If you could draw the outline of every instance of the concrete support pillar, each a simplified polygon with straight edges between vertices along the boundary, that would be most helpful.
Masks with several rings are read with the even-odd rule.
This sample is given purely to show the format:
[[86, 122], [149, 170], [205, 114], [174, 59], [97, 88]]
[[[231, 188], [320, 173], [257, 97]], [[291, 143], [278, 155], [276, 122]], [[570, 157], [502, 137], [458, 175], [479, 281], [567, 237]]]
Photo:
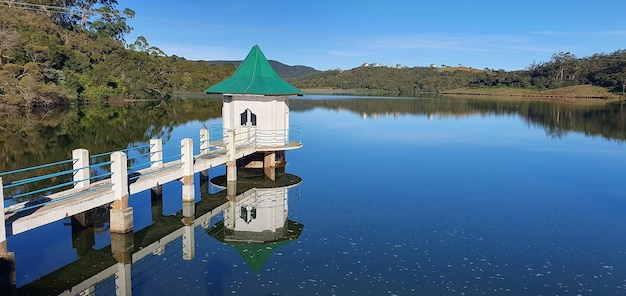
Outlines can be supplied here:
[[233, 181], [233, 182], [237, 180], [237, 168], [236, 161], [234, 160], [230, 161], [229, 160], [226, 164], [227, 169], [226, 172], [227, 177], [227, 181]]
[[162, 167], [163, 165], [163, 150], [162, 139], [158, 138], [160, 139], [150, 139], [150, 156], [151, 168], [155, 168]]
[[183, 173], [183, 176], [181, 180], [183, 184], [193, 184], [193, 179], [194, 171], [193, 164], [194, 166], [193, 144], [192, 139], [188, 138], [184, 138], [186, 139], [181, 140], [181, 161]]
[[264, 172], [265, 174], [270, 180], [275, 181], [276, 179], [276, 152], [274, 151], [268, 151], [270, 152], [265, 152], [265, 154], [263, 164]]
[[76, 149], [72, 151], [72, 157], [74, 161], [73, 165], [74, 175], [73, 173], [74, 188], [79, 189], [85, 189], [89, 188], [90, 184], [90, 164], [89, 151], [81, 148], [82, 149]]
[[111, 170], [112, 172], [111, 181], [113, 185], [112, 190], [116, 200], [112, 203], [110, 213], [110, 231], [113, 233], [126, 233], [133, 230], [133, 209], [128, 206], [129, 191], [128, 186], [127, 158], [125, 153], [121, 152], [114, 152], [111, 156]]
[[96, 209], [92, 209], [72, 216], [71, 219], [71, 224], [72, 232], [77, 232], [81, 231], [86, 228], [88, 228], [94, 225], [95, 221], [96, 213]]
[[185, 225], [183, 228], [183, 234], [182, 238], [183, 246], [182, 252], [183, 250], [183, 260], [192, 260], [195, 256], [195, 238], [194, 227], [193, 223], [190, 225]]
[[158, 185], [152, 188], [151, 189], [151, 199], [157, 198], [162, 199], [162, 185], [158, 184]]
[[134, 250], [134, 233], [129, 232], [127, 233], [111, 233], [111, 249], [113, 256], [118, 263], [115, 275], [116, 295], [120, 296], [124, 295], [125, 296], [132, 295], [131, 272], [132, 254]]
[[182, 221], [184, 225], [186, 225], [193, 224], [195, 216], [195, 205], [194, 201], [183, 201], [183, 209], [182, 207], [183, 217]]
[[203, 180], [209, 180], [209, 170], [205, 170], [200, 172], [200, 178], [201, 182]]
[[232, 181], [227, 181], [227, 199], [229, 202], [229, 207], [224, 218], [224, 224], [227, 229], [234, 229], [237, 216], [236, 200], [237, 192], [237, 183]]
[[192, 260], [195, 256], [195, 240], [194, 227], [195, 203], [191, 202], [183, 202], [183, 217], [182, 221], [184, 225], [183, 230], [182, 243], [183, 241], [183, 260]]
[[182, 187], [182, 198], [183, 202], [191, 202], [191, 203], [195, 202], [195, 187], [193, 183], [189, 184], [183, 184]]
[[157, 218], [162, 216], [163, 214], [163, 203], [162, 186], [160, 185], [151, 189], [151, 213], [153, 221], [156, 221]]
[[96, 209], [92, 209], [72, 216], [71, 219], [72, 246], [76, 249], [80, 259], [81, 258], [92, 249], [95, 244], [95, 232], [93, 227], [96, 214]]
[[208, 128], [204, 127], [200, 130], [200, 154], [203, 155], [209, 154], [210, 150], [210, 132]]
[[210, 184], [209, 180], [210, 180], [209, 174], [209, 170], [204, 170], [206, 171], [201, 171], [199, 175], [200, 185], [200, 193], [209, 193], [209, 188], [210, 188], [209, 184]]
[[227, 169], [226, 176], [227, 174], [227, 181], [236, 181], [237, 179], [236, 151], [235, 130], [229, 130], [224, 132], [225, 141], [226, 147], [226, 152], [229, 157], [229, 161], [226, 163]]
[[129, 232], [133, 230], [133, 209], [129, 207], [125, 209], [120, 209], [120, 210], [111, 208], [110, 212], [110, 232], [115, 233], [125, 233]]
[[111, 248], [112, 254], [118, 263], [128, 264], [132, 263], [132, 254], [134, 250], [134, 232], [129, 232], [127, 233], [111, 233]]

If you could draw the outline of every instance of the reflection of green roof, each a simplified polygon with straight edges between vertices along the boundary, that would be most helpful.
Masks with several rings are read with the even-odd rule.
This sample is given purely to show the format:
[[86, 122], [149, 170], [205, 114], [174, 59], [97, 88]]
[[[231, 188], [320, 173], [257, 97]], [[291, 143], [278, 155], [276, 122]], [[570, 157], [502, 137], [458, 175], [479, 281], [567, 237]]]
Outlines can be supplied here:
[[254, 272], [258, 273], [263, 265], [272, 254], [275, 249], [281, 246], [290, 242], [289, 240], [284, 240], [267, 244], [245, 243], [228, 243], [237, 250], [249, 266]]
[[219, 222], [212, 228], [208, 230], [208, 234], [225, 244], [235, 248], [253, 271], [258, 273], [263, 265], [272, 254], [275, 249], [299, 238], [303, 229], [303, 224], [291, 220], [287, 220], [286, 227], [274, 233], [267, 231], [261, 232], [237, 231], [233, 232], [225, 228], [223, 221]]
[[273, 69], [260, 49], [258, 45], [255, 45], [231, 77], [203, 91], [207, 93], [247, 94], [270, 95], [303, 95], [303, 92], [286, 81], [281, 78]]

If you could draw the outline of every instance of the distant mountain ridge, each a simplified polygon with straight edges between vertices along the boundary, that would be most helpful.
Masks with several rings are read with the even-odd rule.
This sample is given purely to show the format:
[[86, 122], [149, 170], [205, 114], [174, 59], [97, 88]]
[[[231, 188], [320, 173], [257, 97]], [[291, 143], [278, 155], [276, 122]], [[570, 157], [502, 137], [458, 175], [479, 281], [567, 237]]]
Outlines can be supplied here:
[[[321, 72], [311, 67], [299, 65], [293, 66], [286, 65], [280, 62], [272, 60], [268, 60], [270, 64], [279, 76], [284, 79], [292, 79], [302, 77], [314, 73]], [[238, 67], [242, 61], [241, 60], [235, 61], [216, 60], [218, 61], [207, 61], [207, 63], [217, 65], [232, 64]]]

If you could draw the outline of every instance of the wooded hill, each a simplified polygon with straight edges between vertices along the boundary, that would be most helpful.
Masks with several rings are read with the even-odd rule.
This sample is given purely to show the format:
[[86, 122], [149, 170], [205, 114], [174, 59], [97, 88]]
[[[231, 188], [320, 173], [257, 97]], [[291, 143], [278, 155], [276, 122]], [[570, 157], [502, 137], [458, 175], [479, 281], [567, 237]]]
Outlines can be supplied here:
[[381, 67], [361, 67], [345, 71], [325, 71], [292, 80], [295, 85], [301, 88], [325, 88], [358, 90], [384, 94], [399, 95], [411, 95], [419, 93], [442, 93], [446, 91], [462, 88], [514, 88], [534, 90], [546, 90], [579, 85], [592, 85], [602, 87], [611, 92], [621, 94], [626, 90], [626, 50], [619, 50], [610, 54], [597, 54], [590, 57], [578, 58], [567, 52], [561, 52], [553, 55], [550, 61], [531, 65], [526, 70], [512, 71], [485, 69], [481, 70], [461, 67], [418, 67], [401, 69]]
[[[198, 92], [229, 77], [237, 67], [231, 63], [218, 64], [201, 61], [190, 61], [178, 56], [169, 56], [142, 37], [129, 44], [123, 37], [132, 30], [125, 22], [135, 14], [131, 9], [118, 10], [116, 0], [25, 0], [21, 1], [1, 1], [0, 6], [0, 111], [20, 109], [36, 109], [83, 104], [107, 105], [118, 101], [168, 99], [173, 92]], [[312, 68], [300, 66], [285, 68], [277, 64], [273, 64], [284, 78], [297, 77], [307, 72], [315, 72], [303, 77], [288, 79], [300, 88], [331, 88], [361, 90], [392, 95], [411, 95], [419, 93], [439, 93], [460, 88], [488, 88], [511, 87], [536, 90], [552, 89], [576, 85], [595, 85], [616, 93], [623, 93], [626, 88], [626, 51], [621, 50], [610, 54], [599, 54], [585, 58], [578, 58], [569, 53], [556, 53], [549, 62], [530, 65], [527, 70], [507, 72], [503, 70], [459, 68], [455, 67], [435, 68], [419, 67], [398, 69], [361, 67], [346, 71], [332, 71], [316, 72]], [[67, 9], [54, 12], [49, 10], [29, 11], [13, 7], [9, 8], [7, 3], [28, 3], [48, 5]]]
[[102, 17], [93, 16], [85, 20], [75, 16], [56, 13], [34, 12], [0, 5], [0, 110], [25, 109], [38, 109], [75, 104], [107, 104], [117, 100], [143, 100], [166, 99], [173, 91], [188, 91], [197, 92], [230, 76], [236, 68], [232, 64], [220, 65], [211, 65], [205, 62], [191, 61], [175, 56], [168, 57], [159, 49], [149, 45], [146, 39], [142, 37], [127, 45], [122, 37], [132, 29], [126, 25], [126, 20], [135, 14], [127, 8], [122, 12], [114, 8], [117, 2], [112, 0], [76, 1], [61, 0], [41, 1], [23, 1], [58, 6], [62, 5], [80, 10], [85, 3], [90, 3], [90, 11], [103, 11]]
[[[315, 69], [311, 67], [299, 65], [292, 66], [283, 64], [283, 63], [273, 60], [268, 60], [268, 61], [277, 74], [284, 79], [292, 79], [301, 77], [306, 76], [310, 74], [320, 72], [320, 71]], [[229, 64], [233, 64], [236, 68], [240, 65], [242, 61], [238, 60], [239, 61], [208, 61], [209, 64], [222, 65]]]

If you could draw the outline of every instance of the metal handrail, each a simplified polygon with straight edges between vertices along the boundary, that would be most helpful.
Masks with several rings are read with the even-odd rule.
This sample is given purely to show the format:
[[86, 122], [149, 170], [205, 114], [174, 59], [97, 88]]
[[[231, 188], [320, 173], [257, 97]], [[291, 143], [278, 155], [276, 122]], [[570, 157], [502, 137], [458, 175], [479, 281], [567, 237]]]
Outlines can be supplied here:
[[[98, 161], [101, 157], [112, 155], [113, 151], [89, 156], [89, 161], [91, 165], [80, 168], [75, 168], [14, 181], [2, 185], [3, 190], [10, 189], [12, 195], [5, 195], [6, 199], [12, 200], [29, 196], [34, 196], [44, 192], [48, 195], [55, 192], [60, 188], [72, 186], [85, 181], [102, 180], [111, 176], [110, 168], [105, 167], [111, 165], [113, 161]], [[208, 154], [213, 153], [217, 154], [226, 152], [226, 144], [219, 140], [235, 141], [235, 148], [264, 147], [282, 145], [289, 145], [294, 142], [301, 143], [302, 133], [300, 126], [290, 125], [289, 129], [264, 130], [253, 127], [239, 130], [232, 139], [226, 135], [221, 124], [211, 126], [209, 139], [205, 139], [199, 142], [203, 149], [198, 157], [202, 157], [203, 152], [206, 152], [208, 145]], [[159, 168], [163, 170], [167, 167], [183, 165], [177, 161], [183, 156], [180, 150], [182, 145], [174, 145], [170, 148], [159, 151], [142, 152], [138, 150], [153, 147], [153, 144], [143, 144], [120, 150], [125, 153], [132, 151], [137, 151], [138, 155], [134, 155], [127, 161], [149, 159], [128, 167], [128, 171], [139, 171], [143, 174], [150, 174], [159, 170], [159, 169], [150, 169], [152, 164], [160, 162], [165, 165]], [[47, 168], [54, 166], [76, 164], [77, 159], [70, 159], [57, 162], [0, 173], [0, 177]], [[68, 178], [63, 177], [60, 184], [55, 184], [44, 188], [20, 187], [25, 185], [55, 178], [68, 175]], [[98, 173], [79, 180], [70, 177], [85, 169], [91, 170]], [[150, 161], [150, 156], [156, 153], [170, 152], [177, 151], [158, 161]], [[84, 193], [90, 189], [81, 189]], [[137, 178], [139, 176], [134, 176], [129, 179]]]
[[0, 177], [1, 177], [13, 174], [24, 172], [47, 167], [64, 164], [74, 163], [75, 162], [74, 158], [69, 160], [65, 160], [57, 162], [46, 164], [41, 165], [32, 167], [15, 170], [6, 172], [0, 173]]

